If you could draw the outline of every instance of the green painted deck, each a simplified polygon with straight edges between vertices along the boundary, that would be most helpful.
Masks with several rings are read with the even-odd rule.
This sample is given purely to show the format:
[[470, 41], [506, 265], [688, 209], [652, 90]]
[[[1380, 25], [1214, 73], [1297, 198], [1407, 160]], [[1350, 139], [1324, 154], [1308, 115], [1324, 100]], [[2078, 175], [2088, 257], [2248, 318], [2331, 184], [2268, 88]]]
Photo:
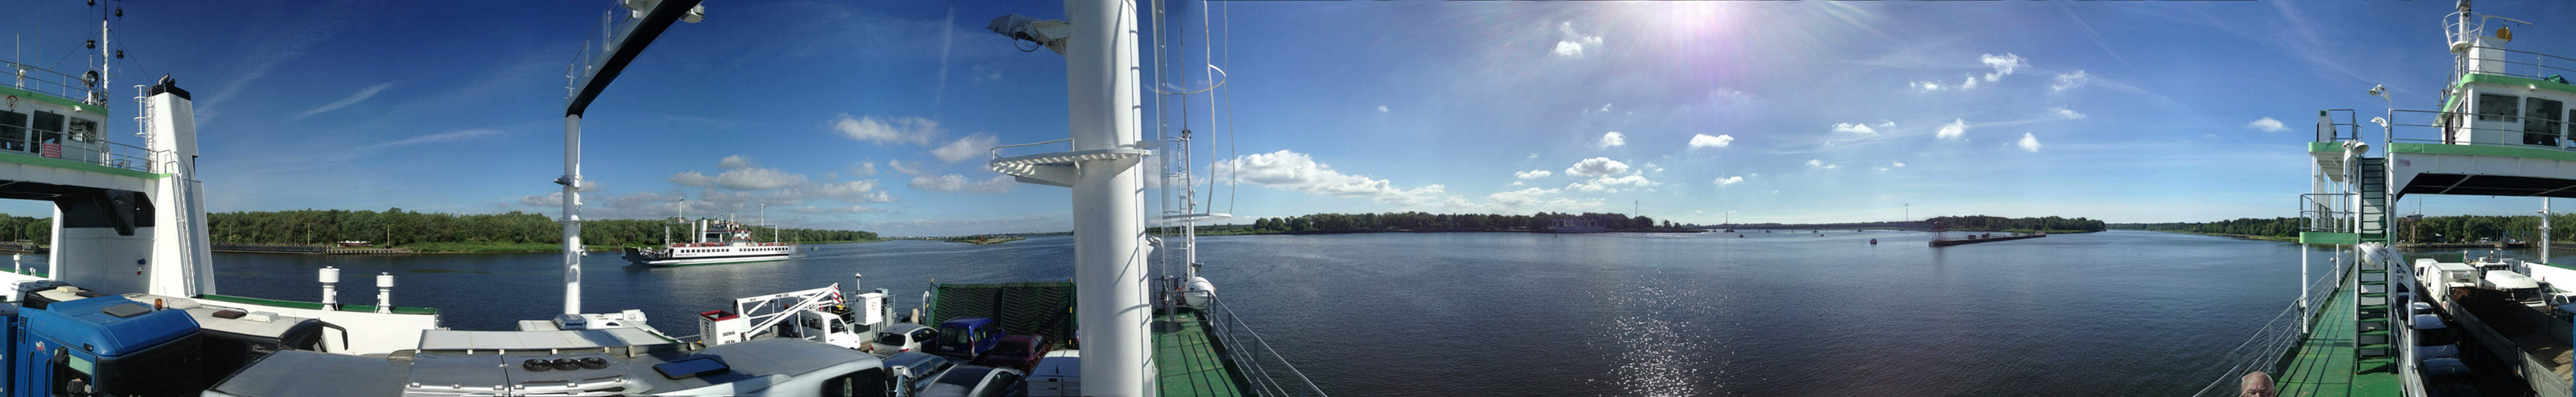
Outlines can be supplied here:
[[1257, 395], [1246, 388], [1249, 384], [1223, 354], [1225, 347], [1213, 337], [1212, 330], [1204, 323], [1206, 319], [1194, 311], [1158, 316], [1158, 320], [1169, 321], [1179, 324], [1173, 330], [1152, 332], [1154, 359], [1157, 367], [1156, 384], [1161, 396], [1238, 396]]
[[2318, 314], [2310, 334], [2303, 339], [2275, 378], [2281, 396], [2397, 396], [2403, 394], [2394, 358], [2355, 359], [2354, 338], [2356, 323], [2352, 297], [2342, 289], [2331, 294]]

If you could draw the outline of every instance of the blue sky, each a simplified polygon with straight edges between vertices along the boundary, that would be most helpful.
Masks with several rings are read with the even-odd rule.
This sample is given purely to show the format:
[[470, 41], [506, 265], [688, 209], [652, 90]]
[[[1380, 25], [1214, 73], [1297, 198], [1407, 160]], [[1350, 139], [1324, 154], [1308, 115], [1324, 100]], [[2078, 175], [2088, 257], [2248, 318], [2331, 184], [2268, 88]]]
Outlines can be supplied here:
[[[1628, 212], [1693, 222], [1831, 222], [1939, 215], [2070, 216], [2136, 222], [2287, 216], [2306, 179], [2302, 145], [2318, 108], [2374, 108], [2373, 83], [2394, 88], [2401, 108], [2430, 108], [2449, 61], [2437, 23], [2451, 2], [1592, 3], [1238, 2], [1208, 5], [1212, 39], [1198, 33], [1200, 3], [1173, 3], [1174, 50], [1169, 84], [1193, 89], [1208, 84], [1197, 64], [1212, 50], [1229, 76], [1213, 119], [1205, 96], [1186, 97], [1189, 125], [1200, 133], [1199, 170], [1219, 169], [1215, 211], [1256, 217], [1332, 212]], [[668, 216], [684, 195], [694, 216], [729, 211], [748, 217], [765, 201], [776, 224], [920, 235], [1069, 229], [1064, 188], [1010, 183], [983, 168], [984, 147], [1064, 137], [1063, 57], [1044, 51], [1024, 53], [982, 27], [1007, 12], [1059, 19], [1056, 3], [715, 1], [704, 23], [676, 25], [592, 107], [584, 126], [587, 218]], [[534, 2], [504, 7], [434, 2], [246, 2], [130, 3], [114, 40], [127, 53], [114, 84], [129, 87], [169, 73], [196, 95], [209, 207], [216, 211], [325, 208], [462, 212], [554, 211], [565, 67], [605, 9], [595, 2]], [[95, 34], [96, 22], [77, 2], [48, 2], [0, 17], [22, 44], [16, 59], [45, 66]], [[2576, 55], [2576, 36], [2545, 16], [2576, 14], [2570, 2], [2480, 2], [2481, 12], [2542, 22], [2518, 33], [2517, 49]], [[2525, 213], [2530, 199], [2438, 198], [2421, 200], [2426, 213]], [[1183, 97], [1165, 96], [1165, 134], [1180, 130]], [[7, 203], [0, 212], [43, 214], [41, 203]]]

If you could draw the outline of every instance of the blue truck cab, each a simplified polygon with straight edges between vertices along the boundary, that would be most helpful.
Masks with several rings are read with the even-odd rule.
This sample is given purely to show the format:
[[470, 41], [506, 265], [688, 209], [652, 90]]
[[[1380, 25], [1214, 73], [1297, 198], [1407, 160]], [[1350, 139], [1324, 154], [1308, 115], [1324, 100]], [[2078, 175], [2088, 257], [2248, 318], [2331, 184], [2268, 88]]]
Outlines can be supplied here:
[[51, 303], [42, 309], [23, 309], [15, 305], [0, 305], [0, 318], [5, 318], [5, 357], [0, 360], [8, 369], [5, 395], [13, 397], [69, 396], [193, 395], [207, 386], [200, 360], [199, 325], [185, 310], [165, 310], [121, 297], [109, 296]]
[[953, 319], [940, 323], [935, 345], [929, 349], [935, 354], [971, 360], [997, 346], [1001, 338], [1007, 334], [997, 324], [994, 319], [982, 317], [965, 317]]

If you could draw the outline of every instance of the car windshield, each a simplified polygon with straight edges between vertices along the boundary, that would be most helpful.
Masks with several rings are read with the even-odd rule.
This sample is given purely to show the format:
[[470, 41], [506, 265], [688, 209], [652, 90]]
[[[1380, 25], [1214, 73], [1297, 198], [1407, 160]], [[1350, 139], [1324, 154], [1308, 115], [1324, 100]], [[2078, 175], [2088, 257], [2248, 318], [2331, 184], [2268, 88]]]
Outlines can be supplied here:
[[989, 367], [975, 367], [971, 366], [958, 368], [948, 372], [937, 380], [938, 383], [958, 385], [971, 387], [980, 382], [985, 375], [995, 368]]

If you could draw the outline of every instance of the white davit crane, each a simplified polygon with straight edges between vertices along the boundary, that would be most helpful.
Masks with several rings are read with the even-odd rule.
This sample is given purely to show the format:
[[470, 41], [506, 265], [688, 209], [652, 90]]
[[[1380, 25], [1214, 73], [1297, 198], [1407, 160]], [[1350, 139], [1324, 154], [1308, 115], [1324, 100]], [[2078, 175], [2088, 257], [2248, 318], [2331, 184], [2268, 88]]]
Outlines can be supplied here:
[[[857, 294], [855, 304], [846, 300], [837, 283], [821, 288], [734, 299], [733, 310], [714, 310], [699, 315], [700, 341], [710, 346], [769, 338], [796, 338], [854, 349], [863, 349], [878, 330], [890, 324], [893, 316], [886, 302], [888, 293], [883, 289]], [[855, 280], [864, 275], [853, 275]]]

